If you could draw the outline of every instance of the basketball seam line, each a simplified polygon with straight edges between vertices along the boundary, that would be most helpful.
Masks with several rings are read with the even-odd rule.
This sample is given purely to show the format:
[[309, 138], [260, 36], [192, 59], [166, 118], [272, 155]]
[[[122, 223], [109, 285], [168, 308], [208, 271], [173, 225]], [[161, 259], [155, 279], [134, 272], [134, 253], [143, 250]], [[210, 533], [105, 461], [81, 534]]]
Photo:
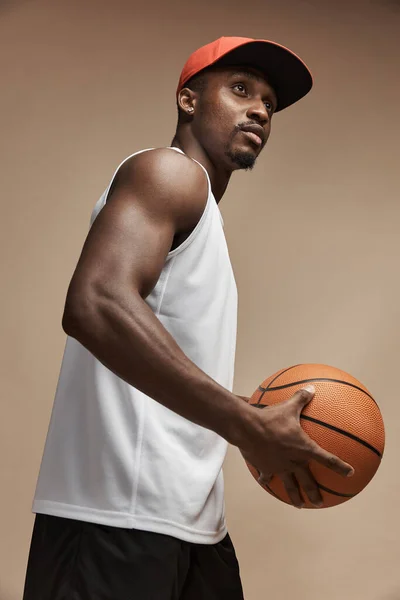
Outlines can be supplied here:
[[260, 386], [259, 385], [259, 389], [263, 392], [258, 400], [258, 404], [260, 403], [262, 398], [263, 398], [264, 393], [269, 389], [273, 382], [277, 379], [282, 375], [292, 369], [298, 366], [303, 366], [299, 364], [298, 364], [285, 369], [277, 374], [271, 381], [268, 385], [267, 388], [263, 388]]
[[287, 388], [295, 385], [312, 382], [323, 381], [332, 381], [332, 382], [344, 384], [359, 390], [369, 397], [375, 404], [377, 404], [373, 397], [367, 392], [363, 389], [356, 385], [346, 381], [330, 378], [314, 378], [308, 379], [301, 380], [287, 384], [286, 384], [272, 388], [268, 385], [266, 389], [259, 385], [258, 389], [264, 393], [268, 391], [273, 391]]
[[344, 435], [363, 445], [376, 454], [380, 459], [382, 455], [380, 451], [370, 444], [364, 440], [353, 434], [335, 426], [325, 422], [323, 422], [313, 417], [306, 415], [300, 415], [300, 418], [320, 425], [332, 430], [336, 432]]
[[[317, 424], [332, 430], [350, 438], [357, 442], [366, 447], [377, 455], [381, 458], [382, 457], [382, 453], [369, 443], [353, 434], [330, 424], [309, 416], [301, 414], [300, 418]], [[271, 406], [266, 404], [261, 405], [255, 404], [249, 404], [256, 408], [260, 409]]]
[[354, 497], [357, 494], [349, 494], [338, 492], [324, 486], [318, 482], [317, 483], [318, 487], [324, 491], [325, 491], [333, 495], [350, 498]]

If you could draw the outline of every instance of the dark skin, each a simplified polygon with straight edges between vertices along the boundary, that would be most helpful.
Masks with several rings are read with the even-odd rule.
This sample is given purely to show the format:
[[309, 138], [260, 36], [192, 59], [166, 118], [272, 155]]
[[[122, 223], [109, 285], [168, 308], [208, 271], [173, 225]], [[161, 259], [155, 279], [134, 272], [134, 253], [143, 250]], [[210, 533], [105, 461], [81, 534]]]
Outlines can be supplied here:
[[[248, 168], [252, 168], [258, 156], [267, 142], [270, 134], [272, 116], [277, 104], [276, 94], [263, 75], [256, 69], [247, 66], [214, 69], [208, 72], [206, 93], [200, 96], [187, 88], [181, 90], [178, 100], [184, 114], [188, 117], [178, 130], [170, 145], [181, 148], [187, 154], [201, 163], [208, 171], [215, 200], [219, 203], [226, 189], [233, 171], [242, 168], [232, 157], [247, 155]], [[262, 127], [264, 138], [260, 146], [248, 139], [238, 128], [254, 124]]]
[[[300, 424], [300, 413], [313, 396], [313, 391], [301, 390], [287, 401], [264, 410], [256, 410], [240, 397], [223, 388], [189, 360], [157, 318], [145, 301], [157, 282], [169, 251], [189, 235], [200, 219], [207, 201], [207, 182], [204, 172], [191, 158], [198, 160], [208, 170], [214, 196], [220, 202], [234, 170], [252, 167], [269, 137], [272, 116], [276, 103], [275, 93], [262, 74], [252, 68], [248, 74], [237, 74], [238, 68], [213, 69], [209, 74], [206, 90], [199, 94], [187, 88], [180, 91], [178, 102], [184, 114], [171, 145], [181, 148], [185, 154], [162, 148], [138, 154], [126, 162], [117, 175], [106, 204], [91, 227], [69, 287], [63, 317], [63, 331], [76, 339], [107, 367], [131, 385], [182, 416], [217, 433], [239, 448], [245, 458], [260, 471], [260, 483], [267, 483], [273, 475], [281, 477], [293, 504], [301, 508], [303, 504], [299, 483], [313, 504], [320, 505], [321, 495], [308, 466], [312, 459], [344, 476], [352, 474], [351, 466], [321, 448], [306, 435]], [[262, 145], [239, 129], [247, 125], [261, 126], [264, 132]]]

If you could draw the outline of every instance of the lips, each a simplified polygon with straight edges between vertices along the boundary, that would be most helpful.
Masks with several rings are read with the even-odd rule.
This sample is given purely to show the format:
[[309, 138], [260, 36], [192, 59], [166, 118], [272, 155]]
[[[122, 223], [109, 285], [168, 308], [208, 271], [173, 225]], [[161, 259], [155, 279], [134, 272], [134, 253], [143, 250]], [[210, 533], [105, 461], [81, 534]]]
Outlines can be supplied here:
[[256, 134], [252, 132], [244, 131], [242, 129], [242, 131], [246, 136], [249, 139], [254, 142], [257, 146], [261, 146], [262, 142], [261, 138]]
[[249, 125], [242, 128], [241, 127], [241, 131], [246, 134], [246, 136], [259, 146], [264, 142], [265, 138], [265, 133], [264, 128], [259, 125], [255, 124], [253, 125]]

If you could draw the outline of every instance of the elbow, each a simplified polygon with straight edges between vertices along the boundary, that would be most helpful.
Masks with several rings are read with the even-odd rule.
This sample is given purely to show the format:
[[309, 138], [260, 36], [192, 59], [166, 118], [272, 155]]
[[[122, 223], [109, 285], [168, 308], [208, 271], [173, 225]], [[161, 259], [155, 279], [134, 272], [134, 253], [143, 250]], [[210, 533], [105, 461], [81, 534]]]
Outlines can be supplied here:
[[62, 328], [65, 333], [69, 336], [70, 336], [74, 337], [73, 333], [76, 329], [76, 321], [72, 315], [70, 308], [66, 305], [64, 309], [63, 315], [62, 318]]
[[82, 318], [77, 311], [72, 308], [67, 302], [65, 306], [62, 318], [62, 329], [68, 336], [73, 337], [77, 339], [79, 335], [79, 331], [81, 328]]
[[62, 320], [62, 330], [69, 336], [78, 339], [80, 338], [84, 329], [87, 325], [91, 311], [89, 309], [91, 304], [87, 295], [83, 292], [78, 293], [70, 288], [67, 295]]

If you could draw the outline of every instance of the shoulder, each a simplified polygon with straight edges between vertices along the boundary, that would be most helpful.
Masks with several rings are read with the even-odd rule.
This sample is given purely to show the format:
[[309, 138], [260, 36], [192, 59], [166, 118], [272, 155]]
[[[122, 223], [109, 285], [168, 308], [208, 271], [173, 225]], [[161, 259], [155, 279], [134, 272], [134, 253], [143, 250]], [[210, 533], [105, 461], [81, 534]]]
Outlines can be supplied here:
[[186, 155], [168, 148], [158, 148], [138, 153], [126, 160], [117, 172], [113, 186], [140, 201], [144, 202], [150, 210], [154, 209], [161, 214], [165, 208], [169, 213], [175, 213], [183, 228], [190, 227], [199, 219], [207, 201], [208, 193], [208, 184], [206, 174], [199, 164]]
[[193, 198], [196, 193], [204, 194], [207, 189], [207, 178], [201, 166], [186, 155], [168, 148], [159, 148], [139, 153], [128, 159], [120, 168], [116, 178], [134, 186], [141, 185], [147, 188], [157, 188], [157, 192], [165, 196], [171, 193], [175, 194], [189, 195]]

